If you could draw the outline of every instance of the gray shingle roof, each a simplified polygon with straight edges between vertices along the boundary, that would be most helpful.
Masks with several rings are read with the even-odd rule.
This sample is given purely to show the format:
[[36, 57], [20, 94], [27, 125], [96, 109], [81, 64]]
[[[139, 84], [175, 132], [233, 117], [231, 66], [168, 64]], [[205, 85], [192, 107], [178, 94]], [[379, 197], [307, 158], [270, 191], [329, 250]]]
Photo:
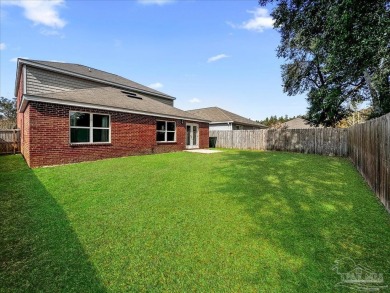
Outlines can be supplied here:
[[233, 122], [235, 123], [247, 125], [265, 128], [267, 127], [265, 126], [260, 123], [246, 118], [218, 107], [211, 107], [207, 108], [203, 108], [186, 111], [197, 116], [200, 118], [208, 120], [212, 122]]
[[302, 118], [295, 118], [282, 124], [282, 127], [289, 129], [302, 129], [313, 128], [317, 128], [315, 127], [310, 125], [308, 121]]
[[103, 71], [90, 67], [82, 65], [70, 63], [66, 63], [47, 61], [34, 60], [26, 59], [27, 60], [21, 59], [23, 61], [37, 64], [38, 65], [42, 65], [54, 68], [59, 70], [84, 76], [121, 85], [132, 88], [137, 89], [161, 96], [163, 96], [169, 99], [176, 99], [168, 95], [153, 89], [130, 80], [120, 76]]
[[[54, 102], [58, 101], [80, 103], [98, 107], [104, 107], [127, 110], [138, 112], [146, 113], [152, 116], [168, 116], [180, 119], [208, 121], [205, 119], [200, 118], [190, 113], [165, 104], [143, 95], [137, 93], [135, 97], [129, 97], [127, 93], [120, 89], [109, 87], [98, 87], [94, 88], [82, 89], [59, 92], [43, 93], [39, 94], [38, 98], [44, 98], [52, 100]], [[34, 95], [31, 98], [27, 97], [27, 99], [34, 99]]]

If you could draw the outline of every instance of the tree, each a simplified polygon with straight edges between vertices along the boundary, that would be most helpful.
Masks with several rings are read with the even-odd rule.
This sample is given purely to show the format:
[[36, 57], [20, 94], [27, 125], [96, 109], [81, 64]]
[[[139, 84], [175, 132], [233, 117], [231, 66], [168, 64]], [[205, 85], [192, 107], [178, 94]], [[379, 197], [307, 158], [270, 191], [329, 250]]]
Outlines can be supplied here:
[[[283, 123], [293, 119], [296, 118], [296, 117], [297, 116], [292, 117], [288, 117], [288, 115], [282, 116], [281, 115], [278, 119], [276, 115], [272, 115], [274, 116], [267, 117], [263, 120], [261, 121], [257, 121], [264, 125], [269, 127], [276, 128], [281, 128]], [[303, 116], [299, 115], [298, 117], [302, 117], [303, 119]]]
[[390, 69], [390, 6], [387, 0], [372, 1], [354, 0], [329, 1], [315, 0], [259, 0], [261, 5], [273, 2], [277, 3], [276, 7], [271, 14], [275, 21], [274, 26], [281, 34], [281, 42], [277, 50], [277, 56], [285, 59], [286, 63], [282, 67], [282, 74], [284, 91], [289, 95], [293, 95], [306, 92], [309, 104], [307, 119], [315, 125], [335, 126], [337, 122], [349, 115], [350, 111], [348, 105], [352, 102], [371, 101], [374, 117], [390, 112], [390, 83], [389, 79]]
[[0, 118], [10, 120], [15, 122], [16, 120], [16, 112], [17, 114], [16, 107], [16, 100], [15, 98], [11, 100], [7, 99], [3, 97], [0, 97]]

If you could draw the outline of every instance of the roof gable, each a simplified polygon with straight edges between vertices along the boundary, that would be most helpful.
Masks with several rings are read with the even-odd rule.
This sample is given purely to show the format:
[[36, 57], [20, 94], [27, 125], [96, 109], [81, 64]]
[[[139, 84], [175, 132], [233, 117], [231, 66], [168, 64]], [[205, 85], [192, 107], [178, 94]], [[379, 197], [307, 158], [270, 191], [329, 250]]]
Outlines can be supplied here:
[[316, 127], [310, 125], [310, 122], [302, 118], [297, 117], [282, 124], [282, 127], [289, 129], [299, 129], [318, 128], [322, 128], [322, 126]]
[[171, 100], [174, 100], [175, 98], [166, 94], [140, 84], [120, 76], [86, 66], [77, 64], [34, 60], [18, 59], [18, 63], [17, 78], [15, 86], [15, 93], [17, 93], [17, 88], [19, 85], [19, 81], [21, 69], [21, 65], [25, 64], [48, 70], [54, 71], [73, 76], [75, 76], [86, 79], [93, 80], [98, 82], [129, 89], [153, 95]]

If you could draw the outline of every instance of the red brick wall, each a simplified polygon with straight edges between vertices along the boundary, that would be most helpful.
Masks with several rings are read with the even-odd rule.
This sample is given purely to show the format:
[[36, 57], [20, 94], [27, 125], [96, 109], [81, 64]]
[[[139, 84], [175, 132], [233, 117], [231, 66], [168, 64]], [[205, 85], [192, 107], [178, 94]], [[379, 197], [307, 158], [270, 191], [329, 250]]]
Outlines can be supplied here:
[[[29, 133], [24, 131], [24, 135], [29, 135], [30, 139], [30, 143], [26, 144], [26, 136], [24, 139], [24, 147], [29, 149], [28, 156], [26, 151], [24, 151], [26, 160], [30, 167], [63, 164], [76, 162], [96, 160], [106, 158], [117, 157], [141, 154], [149, 154], [185, 150], [186, 122], [192, 121], [185, 121], [160, 118], [133, 114], [90, 109], [37, 102], [30, 102], [28, 112], [24, 115], [26, 120], [25, 127], [29, 124]], [[95, 144], [73, 145], [69, 144], [69, 111], [80, 111], [96, 113], [106, 113], [111, 115], [111, 144]], [[156, 119], [172, 121], [176, 121], [176, 143], [156, 143]], [[198, 123], [200, 130], [200, 148], [208, 148], [208, 123]]]

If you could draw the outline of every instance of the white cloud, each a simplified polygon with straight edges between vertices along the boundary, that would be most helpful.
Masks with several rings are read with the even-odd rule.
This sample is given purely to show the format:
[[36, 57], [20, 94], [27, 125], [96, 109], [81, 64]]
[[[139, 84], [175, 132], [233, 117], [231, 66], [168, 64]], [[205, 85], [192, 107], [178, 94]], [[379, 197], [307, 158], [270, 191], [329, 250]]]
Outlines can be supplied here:
[[150, 84], [149, 87], [151, 88], [158, 89], [163, 87], [163, 84], [159, 82], [155, 82], [157, 83]]
[[209, 58], [208, 59], [207, 61], [208, 63], [213, 62], [226, 58], [231, 57], [225, 54], [220, 54]]
[[139, 3], [146, 5], [159, 5], [161, 6], [167, 4], [173, 3], [176, 0], [138, 0], [138, 4]]
[[6, 44], [4, 43], [0, 43], [0, 50], [5, 50], [6, 48]]
[[12, 58], [8, 61], [13, 62], [17, 62], [18, 58], [26, 59], [30, 59], [27, 57], [15, 57], [13, 58]]
[[194, 98], [189, 101], [191, 103], [200, 103], [201, 101], [201, 100], [197, 98]]
[[49, 1], [41, 0], [12, 0], [8, 1], [3, 1], [2, 4], [7, 5], [13, 5], [18, 6], [24, 9], [24, 16], [28, 19], [34, 22], [34, 24], [41, 24], [49, 27], [56, 28], [62, 28], [66, 25], [66, 21], [60, 18], [58, 11], [59, 7], [63, 6], [65, 1], [63, 0], [53, 0]]
[[262, 32], [266, 29], [273, 28], [274, 21], [271, 16], [269, 16], [268, 10], [264, 8], [257, 8], [256, 10], [252, 11], [246, 11], [249, 13], [253, 14], [253, 17], [239, 25], [237, 25], [231, 22], [227, 22], [227, 24], [234, 28], [244, 29], [257, 32]]

